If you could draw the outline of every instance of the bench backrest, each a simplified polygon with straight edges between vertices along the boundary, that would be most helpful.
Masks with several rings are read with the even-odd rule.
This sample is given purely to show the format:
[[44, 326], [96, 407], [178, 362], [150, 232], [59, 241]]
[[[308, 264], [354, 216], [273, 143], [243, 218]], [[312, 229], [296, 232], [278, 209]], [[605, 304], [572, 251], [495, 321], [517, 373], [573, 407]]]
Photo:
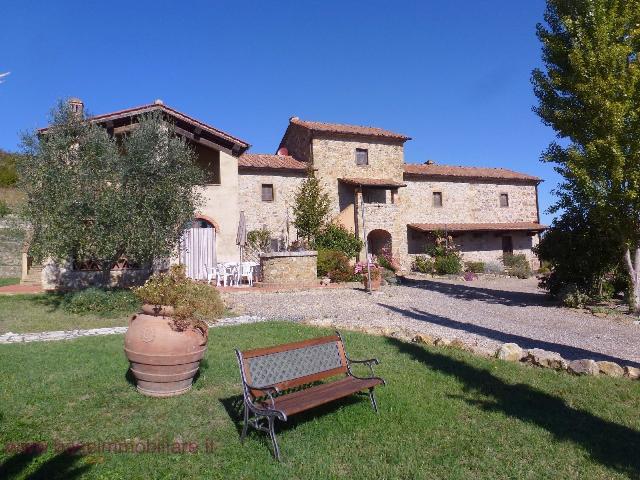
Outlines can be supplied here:
[[[347, 372], [347, 363], [343, 343], [339, 335], [333, 335], [308, 340], [241, 352], [239, 352], [243, 370], [243, 375], [247, 383], [256, 387], [274, 386], [283, 390], [306, 384], [339, 374]], [[251, 392], [255, 397], [263, 394], [259, 389]]]

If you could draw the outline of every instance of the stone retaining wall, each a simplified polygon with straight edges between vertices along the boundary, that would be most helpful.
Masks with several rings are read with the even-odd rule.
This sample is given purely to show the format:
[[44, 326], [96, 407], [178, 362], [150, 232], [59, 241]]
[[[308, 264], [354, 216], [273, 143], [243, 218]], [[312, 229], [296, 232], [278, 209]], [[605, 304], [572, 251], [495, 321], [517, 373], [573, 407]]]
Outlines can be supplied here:
[[275, 252], [262, 254], [260, 258], [262, 277], [262, 284], [269, 286], [278, 285], [298, 286], [315, 285], [318, 283], [317, 276], [317, 251], [302, 251], [300, 252]]

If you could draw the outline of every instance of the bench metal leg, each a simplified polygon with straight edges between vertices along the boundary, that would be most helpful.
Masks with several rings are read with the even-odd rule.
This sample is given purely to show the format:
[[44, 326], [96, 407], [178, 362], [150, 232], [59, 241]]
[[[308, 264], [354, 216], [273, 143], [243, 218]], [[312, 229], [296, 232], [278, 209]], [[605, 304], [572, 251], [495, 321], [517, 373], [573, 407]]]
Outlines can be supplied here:
[[374, 393], [374, 388], [372, 387], [373, 388], [369, 388], [369, 395], [372, 407], [376, 413], [378, 413], [378, 409], [377, 404]]
[[275, 430], [274, 428], [275, 418], [269, 415], [268, 420], [269, 434], [271, 438], [273, 446], [274, 454], [275, 457], [277, 461], [281, 461], [279, 447], [276, 439]]
[[249, 421], [249, 409], [246, 404], [244, 407], [244, 424], [240, 439], [241, 443], [243, 443], [246, 437], [248, 429]]

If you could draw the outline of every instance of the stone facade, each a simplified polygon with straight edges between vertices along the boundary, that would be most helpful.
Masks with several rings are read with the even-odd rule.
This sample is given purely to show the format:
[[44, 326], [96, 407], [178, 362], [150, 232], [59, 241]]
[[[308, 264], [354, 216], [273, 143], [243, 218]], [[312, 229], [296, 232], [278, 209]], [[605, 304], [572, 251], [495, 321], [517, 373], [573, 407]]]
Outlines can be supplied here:
[[313, 251], [302, 251], [300, 252], [274, 252], [261, 255], [261, 264], [262, 284], [271, 286], [275, 285], [294, 286], [309, 286], [318, 284], [317, 275], [317, 252]]
[[[248, 231], [266, 228], [271, 233], [273, 241], [286, 245], [297, 238], [297, 233], [293, 223], [293, 207], [295, 193], [306, 176], [304, 172], [250, 172], [240, 171], [239, 179], [239, 193], [238, 198], [239, 210], [245, 212]], [[273, 201], [262, 201], [262, 188], [264, 184], [273, 185]]]

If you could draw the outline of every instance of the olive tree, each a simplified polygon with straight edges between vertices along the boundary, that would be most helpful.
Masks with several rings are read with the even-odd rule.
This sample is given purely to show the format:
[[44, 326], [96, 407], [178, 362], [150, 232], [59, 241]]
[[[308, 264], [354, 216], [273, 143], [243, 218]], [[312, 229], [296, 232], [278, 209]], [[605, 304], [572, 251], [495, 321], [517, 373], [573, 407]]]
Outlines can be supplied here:
[[67, 260], [92, 261], [99, 265], [105, 286], [109, 284], [111, 268], [124, 256], [131, 262], [143, 264], [170, 255], [178, 245], [184, 225], [191, 220], [200, 201], [197, 186], [204, 182], [204, 172], [196, 165], [194, 152], [184, 140], [174, 134], [171, 124], [167, 123], [159, 112], [140, 117], [137, 127], [121, 138], [111, 137], [105, 129], [70, 110], [66, 103], [61, 102], [52, 110], [50, 127], [44, 131], [27, 133], [23, 137], [24, 158], [20, 163], [20, 184], [28, 196], [24, 213], [32, 227], [30, 254], [37, 260], [48, 258], [62, 262]]

